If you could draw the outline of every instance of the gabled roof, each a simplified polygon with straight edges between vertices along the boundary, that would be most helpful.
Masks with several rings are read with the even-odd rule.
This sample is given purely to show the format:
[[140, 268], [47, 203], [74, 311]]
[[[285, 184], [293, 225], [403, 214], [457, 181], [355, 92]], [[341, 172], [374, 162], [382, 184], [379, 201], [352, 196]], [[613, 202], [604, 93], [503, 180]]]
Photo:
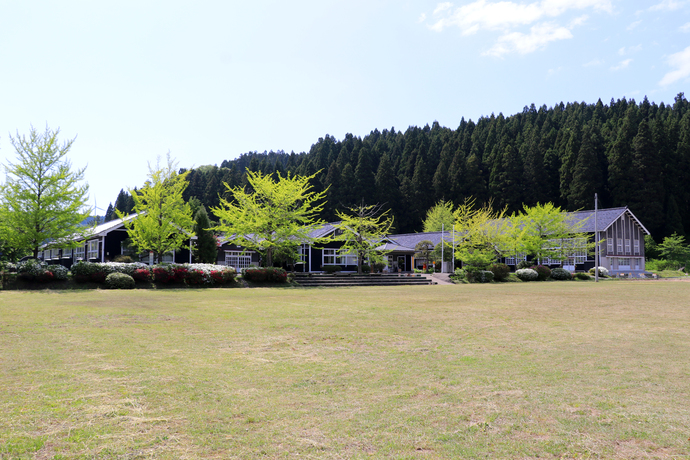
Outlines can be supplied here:
[[122, 219], [118, 218], [104, 223], [97, 226], [92, 229], [85, 234], [85, 238], [101, 237], [106, 235], [112, 231], [116, 230], [120, 228], [124, 227], [124, 222], [135, 218], [138, 214], [131, 214]]
[[[651, 234], [627, 207], [618, 207], [616, 208], [607, 208], [597, 210], [597, 214], [596, 225], [599, 231], [605, 231], [617, 220], [624, 214], [628, 213], [633, 220], [643, 229], [646, 234]], [[582, 226], [578, 229], [582, 232], [595, 232], [595, 226], [594, 210], [586, 210], [568, 213], [568, 219], [574, 223], [582, 221]]]
[[[417, 244], [418, 243], [425, 240], [431, 241], [435, 246], [440, 243], [442, 238], [442, 232], [425, 232], [421, 233], [415, 233], [391, 235], [386, 238], [393, 243], [403, 247], [414, 249]], [[451, 231], [443, 232], [443, 239], [448, 243], [452, 242], [453, 237]]]

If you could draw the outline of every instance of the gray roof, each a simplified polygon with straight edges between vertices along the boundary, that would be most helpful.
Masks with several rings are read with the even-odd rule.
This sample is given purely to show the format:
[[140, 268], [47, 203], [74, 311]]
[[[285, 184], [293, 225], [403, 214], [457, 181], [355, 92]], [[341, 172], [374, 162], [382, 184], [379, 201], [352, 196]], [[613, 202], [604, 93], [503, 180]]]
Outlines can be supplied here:
[[[420, 242], [426, 240], [431, 241], [435, 246], [441, 242], [442, 236], [442, 232], [424, 232], [420, 233], [415, 233], [390, 235], [386, 238], [393, 244], [414, 251], [415, 246]], [[448, 243], [452, 243], [453, 237], [451, 232], [443, 232], [443, 238]]]
[[[648, 234], [651, 234], [627, 207], [619, 207], [615, 208], [607, 208], [597, 210], [596, 225], [599, 231], [606, 231], [619, 217], [627, 212], [633, 220], [637, 222], [640, 227]], [[568, 219], [574, 222], [582, 222], [582, 226], [578, 230], [582, 232], [595, 232], [595, 227], [594, 210], [586, 210], [567, 213]]]

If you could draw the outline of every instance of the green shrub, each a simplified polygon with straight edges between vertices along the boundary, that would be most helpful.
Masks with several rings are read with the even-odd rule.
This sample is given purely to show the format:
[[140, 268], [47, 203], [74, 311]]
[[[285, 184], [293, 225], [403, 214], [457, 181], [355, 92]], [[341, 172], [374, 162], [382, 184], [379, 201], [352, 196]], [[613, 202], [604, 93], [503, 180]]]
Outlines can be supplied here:
[[554, 268], [551, 272], [551, 278], [555, 279], [556, 280], [572, 280], [572, 274], [568, 271], [564, 269], [559, 267], [560, 268]]
[[323, 267], [323, 271], [330, 274], [342, 271], [342, 267], [341, 267], [337, 265], [324, 265]]
[[474, 280], [478, 283], [488, 283], [494, 280], [494, 274], [492, 271], [486, 270], [479, 270], [475, 275]]
[[538, 265], [536, 266], [532, 266], [531, 269], [537, 272], [539, 281], [544, 281], [549, 279], [551, 275], [551, 271], [549, 267], [542, 265]]
[[493, 279], [497, 281], [503, 281], [508, 278], [510, 272], [510, 268], [506, 264], [502, 263], [494, 263], [489, 269], [493, 274]]
[[381, 273], [386, 265], [385, 263], [381, 262], [376, 262], [372, 264], [372, 268], [375, 273]]
[[650, 271], [676, 270], [678, 268], [678, 264], [676, 262], [663, 259], [650, 259], [645, 262], [645, 268]]
[[530, 268], [532, 265], [532, 263], [525, 260], [522, 260], [517, 264], [516, 269], [523, 269]]
[[581, 280], [591, 280], [591, 278], [589, 274], [582, 272], [577, 272], [579, 273], [575, 273], [575, 278]]
[[[598, 267], [599, 271], [599, 277], [608, 277], [609, 273], [608, 269], [607, 269], [604, 267]], [[591, 267], [588, 272], [592, 276], [596, 275], [595, 274], [595, 267]]]
[[276, 267], [250, 267], [242, 270], [242, 275], [245, 280], [255, 282], [267, 282], [282, 283], [287, 282], [288, 276], [285, 269]]
[[135, 286], [135, 282], [133, 278], [129, 275], [122, 273], [115, 272], [110, 274], [106, 276], [105, 281], [106, 286], [111, 289], [133, 289]]
[[363, 264], [362, 267], [362, 272], [365, 273], [370, 273], [371, 271], [371, 267], [369, 265], [365, 264]]
[[523, 269], [518, 269], [515, 273], [518, 278], [523, 281], [534, 281], [538, 280], [539, 276], [539, 274], [534, 270], [530, 268], [525, 268]]
[[120, 263], [133, 263], [134, 261], [132, 257], [127, 255], [123, 255], [122, 254], [118, 255], [113, 258], [113, 262]]

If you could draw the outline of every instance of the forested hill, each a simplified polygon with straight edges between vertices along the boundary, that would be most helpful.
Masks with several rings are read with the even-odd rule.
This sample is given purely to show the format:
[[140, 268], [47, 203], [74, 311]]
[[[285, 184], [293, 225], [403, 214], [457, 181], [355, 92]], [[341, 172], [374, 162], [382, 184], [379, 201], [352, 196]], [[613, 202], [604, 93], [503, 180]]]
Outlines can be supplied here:
[[319, 191], [330, 185], [323, 219], [335, 220], [335, 210], [358, 203], [387, 203], [395, 217], [397, 232], [419, 231], [426, 211], [439, 200], [449, 200], [457, 204], [472, 195], [482, 204], [492, 199], [495, 207], [507, 207], [509, 213], [520, 210], [523, 204], [552, 202], [567, 210], [592, 209], [594, 192], [598, 192], [603, 207], [629, 206], [657, 240], [676, 231], [683, 234], [690, 229], [690, 105], [681, 92], [672, 105], [622, 99], [605, 103], [561, 103], [552, 107], [531, 105], [518, 114], [482, 117], [476, 122], [462, 120], [456, 130], [440, 126], [410, 127], [403, 133], [394, 129], [376, 130], [362, 138], [348, 134], [340, 140], [328, 135], [318, 140], [307, 153], [247, 153], [234, 160], [224, 160], [220, 166], [203, 166], [190, 171], [186, 198], [197, 197], [208, 207], [216, 206], [225, 181], [232, 186], [243, 184], [245, 169], [306, 175], [319, 172], [313, 185]]

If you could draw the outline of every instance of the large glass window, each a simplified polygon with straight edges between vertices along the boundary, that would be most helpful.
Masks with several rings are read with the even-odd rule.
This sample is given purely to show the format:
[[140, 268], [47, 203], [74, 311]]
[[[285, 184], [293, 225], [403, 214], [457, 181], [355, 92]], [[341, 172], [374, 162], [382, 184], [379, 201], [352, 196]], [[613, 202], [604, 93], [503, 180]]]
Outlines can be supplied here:
[[338, 265], [342, 266], [353, 265], [357, 265], [357, 255], [348, 253], [335, 249], [323, 249], [323, 265]]
[[88, 251], [87, 255], [88, 259], [97, 259], [98, 257], [98, 249], [99, 244], [98, 240], [90, 240], [88, 243]]
[[74, 256], [75, 260], [79, 261], [80, 260], [84, 260], [85, 254], [85, 249], [84, 245], [82, 245], [74, 249]]
[[66, 248], [62, 250], [62, 258], [71, 258], [73, 253], [73, 252], [72, 248]]
[[251, 264], [251, 255], [240, 251], [225, 251], [225, 265], [233, 267], [238, 271], [244, 268], [248, 268]]

